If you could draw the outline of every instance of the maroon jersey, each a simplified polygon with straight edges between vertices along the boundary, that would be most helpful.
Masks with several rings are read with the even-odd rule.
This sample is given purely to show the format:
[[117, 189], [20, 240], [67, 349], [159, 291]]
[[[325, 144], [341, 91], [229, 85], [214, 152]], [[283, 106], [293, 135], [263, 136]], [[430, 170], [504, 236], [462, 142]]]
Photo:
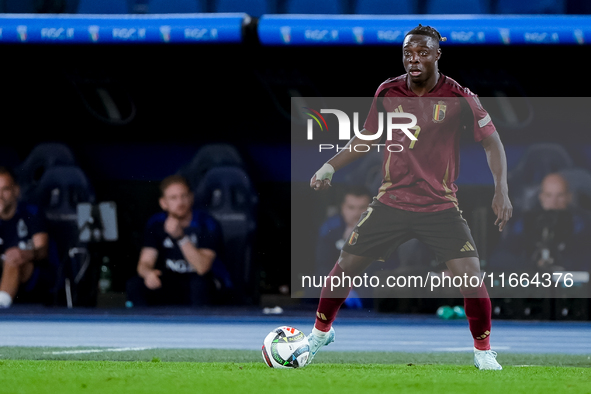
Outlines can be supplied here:
[[[379, 127], [379, 113], [382, 112], [384, 131], [386, 135], [386, 112], [404, 112], [414, 114], [417, 119], [417, 125], [409, 130], [418, 139], [414, 142], [401, 130], [393, 130], [392, 139], [385, 142], [386, 147], [393, 144], [402, 145], [403, 149], [394, 146], [384, 150], [383, 181], [377, 196], [380, 202], [395, 208], [418, 212], [434, 212], [458, 206], [456, 195], [457, 187], [454, 183], [459, 175], [459, 142], [461, 133], [465, 130], [473, 133], [475, 141], [479, 142], [495, 132], [495, 128], [488, 113], [483, 109], [476, 95], [453, 80], [441, 74], [438, 83], [430, 92], [419, 98], [407, 85], [407, 73], [381, 83], [376, 93], [369, 113], [364, 125], [366, 130], [375, 133]], [[394, 119], [394, 123], [408, 123], [411, 119]]]

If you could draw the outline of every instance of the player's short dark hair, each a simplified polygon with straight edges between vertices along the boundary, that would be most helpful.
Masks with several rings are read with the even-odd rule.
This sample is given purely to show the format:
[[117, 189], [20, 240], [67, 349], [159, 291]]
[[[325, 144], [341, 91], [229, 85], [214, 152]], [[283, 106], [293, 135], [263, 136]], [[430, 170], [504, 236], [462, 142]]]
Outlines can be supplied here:
[[371, 200], [373, 196], [365, 186], [359, 185], [351, 185], [346, 187], [343, 194], [340, 202], [343, 203], [347, 195], [352, 195], [356, 197], [361, 197], [366, 196]]
[[183, 176], [178, 174], [174, 174], [167, 177], [162, 180], [160, 184], [160, 196], [163, 197], [165, 192], [168, 188], [170, 186], [174, 184], [182, 184], [186, 186], [191, 191], [191, 187], [187, 179]]
[[408, 32], [405, 36], [405, 37], [412, 34], [424, 35], [428, 36], [432, 38], [438, 42], [442, 41], [446, 41], [447, 39], [446, 37], [442, 37], [438, 30], [430, 26], [424, 26], [420, 24], [419, 25]]
[[11, 168], [4, 166], [0, 166], [0, 175], [7, 175], [11, 177], [14, 183], [14, 184], [18, 184], [18, 181], [16, 176], [14, 172]]

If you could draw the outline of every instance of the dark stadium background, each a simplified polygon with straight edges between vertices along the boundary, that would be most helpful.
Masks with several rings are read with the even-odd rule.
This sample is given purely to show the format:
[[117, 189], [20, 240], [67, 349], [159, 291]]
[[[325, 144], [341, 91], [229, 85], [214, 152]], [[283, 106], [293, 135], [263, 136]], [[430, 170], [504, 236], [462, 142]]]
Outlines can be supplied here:
[[[158, 182], [187, 163], [200, 146], [214, 142], [233, 143], [242, 155], [259, 195], [260, 203], [255, 261], [260, 269], [260, 294], [277, 294], [279, 286], [289, 282], [290, 267], [290, 133], [290, 123], [280, 110], [289, 111], [289, 89], [295, 87], [305, 96], [369, 97], [383, 80], [403, 73], [400, 47], [261, 47], [251, 36], [247, 43], [239, 45], [154, 45], [114, 46], [3, 45], [1, 70], [2, 146], [15, 152], [22, 161], [35, 145], [47, 141], [63, 142], [71, 148], [96, 191], [98, 201], [114, 200], [118, 207], [120, 240], [104, 250], [113, 263], [113, 291], [123, 292], [125, 282], [135, 271], [144, 225], [149, 216], [158, 211]], [[534, 97], [588, 97], [591, 86], [586, 65], [591, 52], [590, 46], [446, 46], [442, 44], [441, 71], [484, 97], [496, 87]], [[509, 155], [512, 147], [523, 147], [536, 142], [557, 142], [566, 146], [577, 165], [591, 170], [591, 160], [583, 149], [591, 143], [590, 130], [566, 127], [552, 133], [529, 130], [499, 130]], [[138, 111], [133, 120], [125, 125], [106, 124], [89, 111], [82, 97], [92, 106], [99, 108], [83, 87], [106, 86], [124, 113], [132, 101]], [[469, 219], [472, 209], [490, 206], [493, 186], [462, 183], [461, 174], [459, 198]], [[326, 205], [336, 200], [335, 193], [322, 197], [311, 192], [307, 197], [313, 207], [311, 229], [307, 237], [313, 243], [316, 227], [324, 217]], [[495, 245], [497, 235], [491, 230], [486, 242], [489, 248]], [[299, 257], [308, 262], [312, 260], [312, 250], [304, 249]], [[591, 118], [589, 107], [580, 113], [583, 124]], [[509, 162], [514, 163], [519, 158], [508, 156]]]

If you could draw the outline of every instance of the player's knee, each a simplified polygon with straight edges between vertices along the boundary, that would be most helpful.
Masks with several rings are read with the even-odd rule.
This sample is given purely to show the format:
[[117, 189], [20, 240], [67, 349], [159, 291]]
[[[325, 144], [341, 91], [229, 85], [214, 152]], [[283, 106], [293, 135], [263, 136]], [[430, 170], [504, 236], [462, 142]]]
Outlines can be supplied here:
[[349, 275], [357, 275], [364, 271], [371, 263], [373, 259], [366, 257], [353, 255], [342, 250], [338, 263], [344, 272]]

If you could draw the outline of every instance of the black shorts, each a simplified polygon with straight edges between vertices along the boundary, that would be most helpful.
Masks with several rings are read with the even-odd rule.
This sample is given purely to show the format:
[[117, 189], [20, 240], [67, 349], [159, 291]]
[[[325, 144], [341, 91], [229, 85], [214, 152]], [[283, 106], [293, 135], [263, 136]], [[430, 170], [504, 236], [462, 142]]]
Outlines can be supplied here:
[[443, 263], [452, 259], [467, 257], [479, 257], [467, 222], [456, 207], [436, 212], [415, 212], [402, 210], [385, 205], [374, 198], [367, 211], [363, 213], [359, 221], [349, 237], [342, 250], [353, 255], [369, 257], [383, 261], [402, 244], [411, 239], [416, 238], [425, 243], [434, 254], [439, 262]]

